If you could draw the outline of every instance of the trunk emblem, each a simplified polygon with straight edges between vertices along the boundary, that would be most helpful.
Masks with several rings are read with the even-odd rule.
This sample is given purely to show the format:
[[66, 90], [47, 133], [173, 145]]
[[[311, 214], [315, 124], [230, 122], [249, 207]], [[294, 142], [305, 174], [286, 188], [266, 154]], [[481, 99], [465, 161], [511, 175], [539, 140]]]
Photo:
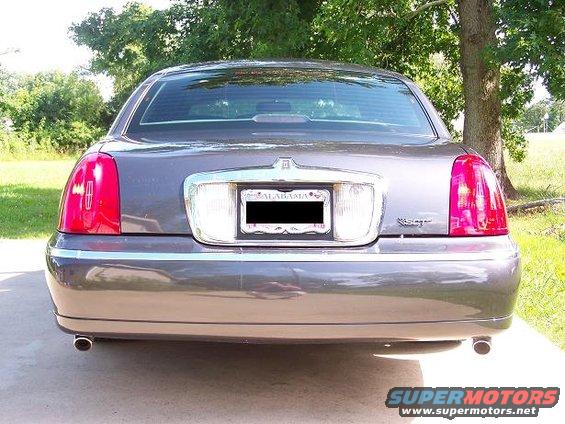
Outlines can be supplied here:
[[428, 223], [432, 221], [431, 219], [421, 219], [401, 218], [397, 218], [397, 222], [402, 226], [409, 227], [421, 227], [426, 223]]
[[280, 158], [275, 161], [275, 162], [273, 166], [274, 168], [278, 168], [283, 170], [287, 170], [292, 168], [296, 168], [296, 164], [294, 162], [292, 158]]
[[92, 207], [93, 193], [93, 182], [94, 181], [91, 180], [87, 181], [85, 199], [85, 209], [89, 211]]

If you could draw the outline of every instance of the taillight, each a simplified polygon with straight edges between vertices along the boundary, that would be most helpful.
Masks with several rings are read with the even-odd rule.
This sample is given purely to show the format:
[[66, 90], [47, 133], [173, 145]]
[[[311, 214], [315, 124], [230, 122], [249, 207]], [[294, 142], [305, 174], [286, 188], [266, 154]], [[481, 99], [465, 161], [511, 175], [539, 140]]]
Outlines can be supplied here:
[[450, 226], [449, 235], [454, 236], [468, 236], [499, 235], [508, 234], [506, 210], [502, 194], [495, 175], [484, 159], [476, 155], [462, 155], [455, 160], [452, 170], [450, 200]]
[[91, 153], [84, 156], [75, 167], [66, 186], [61, 205], [59, 228], [60, 232], [90, 234], [120, 234], [120, 221], [119, 188], [117, 168], [114, 160], [111, 156], [101, 153]]

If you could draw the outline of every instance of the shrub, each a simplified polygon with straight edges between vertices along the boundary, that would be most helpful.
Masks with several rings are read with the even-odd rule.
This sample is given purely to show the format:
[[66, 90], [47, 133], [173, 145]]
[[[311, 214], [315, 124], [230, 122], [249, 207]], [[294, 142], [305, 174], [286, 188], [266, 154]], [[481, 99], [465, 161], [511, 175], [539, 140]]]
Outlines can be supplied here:
[[[29, 147], [40, 146], [64, 152], [74, 151], [86, 147], [104, 134], [103, 124], [107, 118], [107, 112], [106, 105], [96, 85], [91, 81], [75, 73], [65, 74], [60, 72], [38, 73], [23, 79], [18, 88], [7, 99], [6, 113], [11, 122], [12, 129], [16, 133], [17, 139]], [[16, 142], [12, 137], [10, 144]]]

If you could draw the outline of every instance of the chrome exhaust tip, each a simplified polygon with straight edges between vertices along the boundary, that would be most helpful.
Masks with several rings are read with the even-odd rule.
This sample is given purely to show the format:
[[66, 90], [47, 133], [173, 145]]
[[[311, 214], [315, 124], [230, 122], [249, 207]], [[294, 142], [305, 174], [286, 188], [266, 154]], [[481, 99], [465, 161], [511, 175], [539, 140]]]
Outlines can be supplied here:
[[76, 349], [80, 351], [87, 351], [91, 349], [93, 343], [91, 338], [85, 336], [75, 335], [73, 344]]
[[480, 355], [485, 355], [489, 353], [491, 349], [491, 338], [489, 337], [475, 337], [477, 338], [473, 338], [473, 340], [472, 345], [475, 352]]

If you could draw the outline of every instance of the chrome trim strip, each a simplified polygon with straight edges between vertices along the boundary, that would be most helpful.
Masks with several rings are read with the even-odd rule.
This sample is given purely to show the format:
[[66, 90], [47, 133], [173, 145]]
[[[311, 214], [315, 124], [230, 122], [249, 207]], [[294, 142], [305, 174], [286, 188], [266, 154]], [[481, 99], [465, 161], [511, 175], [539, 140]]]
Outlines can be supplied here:
[[103, 337], [113, 334], [119, 336], [133, 335], [136, 339], [145, 334], [151, 338], [159, 338], [168, 339], [177, 337], [198, 340], [269, 342], [291, 343], [295, 341], [315, 342], [320, 341], [369, 341], [373, 342], [377, 339], [384, 340], [436, 340], [440, 338], [450, 340], [459, 340], [469, 338], [477, 334], [492, 335], [499, 333], [510, 325], [512, 318], [481, 318], [473, 320], [400, 322], [388, 323], [341, 323], [337, 324], [313, 323], [288, 324], [236, 323], [208, 323], [175, 321], [169, 322], [114, 320], [80, 318], [55, 315], [58, 324], [64, 331], [75, 334], [80, 333]]
[[[122, 127], [120, 133], [121, 136], [125, 136], [128, 130], [134, 115], [139, 107], [142, 101], [154, 84], [161, 79], [162, 75], [162, 71], [158, 71], [150, 76], [141, 84], [139, 88], [141, 88], [146, 82], [147, 86], [142, 90], [139, 95], [132, 107]], [[129, 98], [124, 105], [124, 108], [131, 103]], [[119, 121], [120, 125], [123, 119], [120, 117]], [[114, 129], [114, 131], [118, 129], [119, 125]], [[155, 78], [152, 81], [151, 78]], [[136, 92], [131, 95], [133, 96]]]
[[47, 252], [48, 257], [57, 258], [94, 260], [148, 261], [209, 261], [254, 262], [420, 262], [469, 261], [502, 260], [518, 257], [517, 251], [511, 250], [505, 250], [488, 252], [444, 253], [339, 253], [330, 252], [322, 253], [318, 252], [314, 253], [303, 252], [297, 253], [275, 253], [233, 252], [191, 252], [183, 253], [161, 252], [135, 252], [113, 251], [90, 251], [48, 247]]
[[52, 310], [53, 315], [58, 318], [81, 321], [125, 322], [126, 323], [154, 323], [200, 325], [215, 325], [238, 326], [242, 325], [251, 326], [283, 326], [296, 327], [305, 326], [309, 327], [332, 326], [388, 325], [398, 325], [407, 324], [411, 325], [445, 323], [476, 323], [481, 322], [490, 323], [507, 320], [513, 318], [513, 314], [488, 318], [465, 319], [432, 320], [424, 321], [379, 321], [357, 322], [352, 323], [344, 322], [327, 322], [305, 323], [288, 323], [266, 322], [220, 322], [198, 321], [175, 321], [153, 320], [127, 319], [105, 318], [75, 317], [60, 314]]

